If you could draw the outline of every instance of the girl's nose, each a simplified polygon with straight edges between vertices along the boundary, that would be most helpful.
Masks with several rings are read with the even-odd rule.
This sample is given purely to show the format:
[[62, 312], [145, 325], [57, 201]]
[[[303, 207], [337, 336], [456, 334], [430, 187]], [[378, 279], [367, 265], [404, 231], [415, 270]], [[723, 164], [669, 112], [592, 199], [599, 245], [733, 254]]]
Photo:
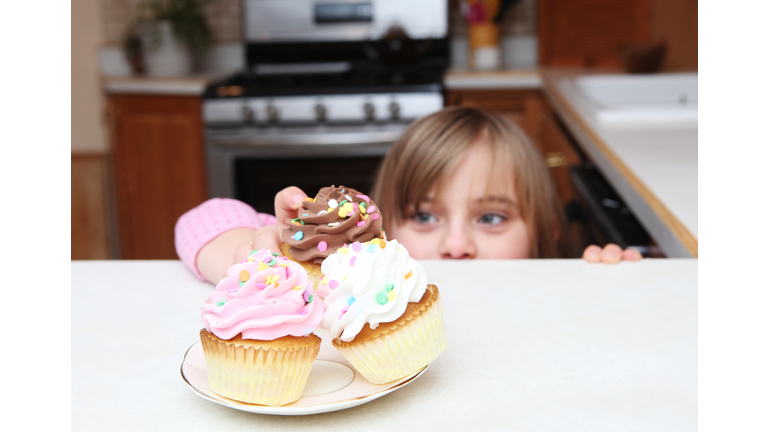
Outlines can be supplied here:
[[439, 251], [442, 259], [472, 259], [476, 258], [477, 250], [475, 243], [467, 231], [469, 228], [462, 226], [452, 226], [441, 243]]

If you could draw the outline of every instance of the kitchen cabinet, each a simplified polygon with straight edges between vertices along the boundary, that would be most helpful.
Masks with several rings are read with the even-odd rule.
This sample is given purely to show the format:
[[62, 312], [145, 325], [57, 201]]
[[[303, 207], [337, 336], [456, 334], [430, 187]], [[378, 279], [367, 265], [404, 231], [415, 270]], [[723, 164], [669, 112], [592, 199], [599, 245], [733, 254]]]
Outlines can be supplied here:
[[177, 259], [174, 244], [174, 228], [176, 220], [185, 212], [207, 199], [206, 179], [201, 112], [201, 99], [197, 96], [168, 96], [125, 94], [114, 94], [109, 97], [109, 110], [120, 259]]

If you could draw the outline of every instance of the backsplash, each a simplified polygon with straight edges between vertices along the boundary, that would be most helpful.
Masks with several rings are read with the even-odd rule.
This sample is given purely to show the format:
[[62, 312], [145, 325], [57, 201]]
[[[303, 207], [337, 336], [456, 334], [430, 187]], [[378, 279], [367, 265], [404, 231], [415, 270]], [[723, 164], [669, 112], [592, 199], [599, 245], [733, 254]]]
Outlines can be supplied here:
[[[241, 42], [241, 0], [217, 0], [207, 7], [208, 21], [212, 31], [214, 43], [221, 44]], [[134, 18], [139, 5], [146, 0], [101, 0], [101, 4], [104, 29], [104, 42], [108, 45], [120, 45], [126, 30], [128, 26]], [[537, 0], [524, 0], [507, 11], [501, 25], [501, 32], [503, 36], [518, 35], [535, 35], [536, 31], [537, 9]], [[466, 27], [458, 10], [459, 0], [450, 0], [450, 36], [459, 37], [466, 35]]]
[[[241, 21], [240, 16], [241, 0], [217, 0], [207, 7], [208, 22], [211, 28], [214, 44], [225, 44], [241, 41]], [[101, 11], [102, 15], [104, 41], [105, 45], [120, 45], [122, 41], [127, 28], [136, 16], [139, 5], [147, 0], [101, 0]]]

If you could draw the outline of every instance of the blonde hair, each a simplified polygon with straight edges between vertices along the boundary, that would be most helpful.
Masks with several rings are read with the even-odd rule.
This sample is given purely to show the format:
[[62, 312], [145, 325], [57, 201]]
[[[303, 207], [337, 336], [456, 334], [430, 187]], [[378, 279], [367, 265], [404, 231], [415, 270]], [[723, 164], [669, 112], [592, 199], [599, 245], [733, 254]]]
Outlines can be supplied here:
[[371, 195], [381, 209], [385, 231], [404, 223], [409, 206], [418, 208], [433, 188], [439, 193], [446, 180], [453, 172], [472, 146], [484, 135], [488, 143], [493, 165], [489, 175], [489, 183], [511, 167], [515, 176], [512, 186], [516, 193], [521, 216], [526, 225], [531, 243], [530, 256], [534, 258], [556, 258], [570, 255], [564, 239], [564, 221], [552, 182], [541, 154], [520, 128], [501, 116], [466, 107], [451, 107], [414, 121], [394, 144], [380, 165]]

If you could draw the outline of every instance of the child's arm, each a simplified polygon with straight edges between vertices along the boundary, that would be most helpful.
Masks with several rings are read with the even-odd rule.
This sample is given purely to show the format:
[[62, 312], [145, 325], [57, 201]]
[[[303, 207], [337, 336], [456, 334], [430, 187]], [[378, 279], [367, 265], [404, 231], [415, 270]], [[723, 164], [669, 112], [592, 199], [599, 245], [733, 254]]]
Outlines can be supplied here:
[[233, 258], [236, 250], [253, 239], [259, 228], [277, 223], [274, 216], [258, 213], [245, 203], [233, 199], [221, 198], [213, 198], [190, 210], [180, 217], [175, 226], [175, 245], [177, 253], [182, 262], [200, 279], [214, 283], [218, 282], [225, 273], [227, 268], [235, 262]]
[[583, 253], [582, 258], [588, 262], [596, 263], [601, 262], [609, 264], [614, 264], [623, 260], [626, 261], [635, 261], [639, 260], [643, 257], [638, 251], [631, 249], [622, 250], [618, 245], [613, 244], [609, 244], [602, 248], [596, 245], [591, 245], [586, 248]]

